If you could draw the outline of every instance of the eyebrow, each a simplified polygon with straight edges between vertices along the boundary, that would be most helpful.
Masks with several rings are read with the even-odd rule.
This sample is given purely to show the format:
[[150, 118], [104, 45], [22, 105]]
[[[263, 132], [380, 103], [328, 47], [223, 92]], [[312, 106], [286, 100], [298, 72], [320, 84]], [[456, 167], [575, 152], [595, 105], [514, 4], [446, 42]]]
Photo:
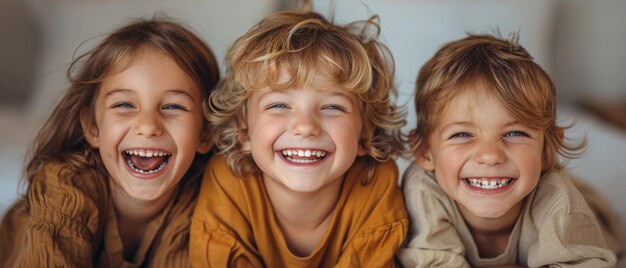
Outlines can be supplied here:
[[[180, 89], [170, 89], [172, 90], [167, 90], [166, 89], [165, 94], [172, 95], [181, 95], [186, 98], [192, 101], [193, 102], [195, 102], [195, 98], [191, 95], [185, 91]], [[134, 90], [128, 89], [120, 88], [118, 89], [114, 89], [106, 93], [104, 97], [105, 99], [111, 96], [112, 95], [120, 94], [124, 94], [131, 95], [136, 94]]]
[[462, 126], [469, 127], [474, 125], [473, 123], [466, 121], [458, 121], [446, 125], [441, 128], [441, 132], [444, 132], [449, 128], [456, 126]]
[[[456, 126], [461, 126], [470, 127], [474, 126], [474, 124], [470, 122], [466, 121], [458, 121], [446, 125], [441, 128], [442, 132], [444, 132], [449, 128]], [[525, 126], [516, 120], [509, 122], [502, 126], [504, 128], [506, 128], [517, 125], [520, 125]]]
[[172, 90], [168, 90], [164, 93], [167, 94], [180, 95], [184, 96], [184, 97], [189, 99], [193, 102], [195, 102], [195, 100], [194, 96], [193, 96], [187, 92], [183, 90], [179, 89], [170, 89]]
[[114, 89], [106, 93], [104, 96], [105, 99], [112, 95], [119, 94], [132, 94], [133, 92], [133, 90], [120, 88], [121, 89]]
[[350, 96], [339, 90], [333, 90], [329, 92], [332, 96], [338, 96], [344, 98], [348, 100], [352, 103], [352, 98], [350, 98]]

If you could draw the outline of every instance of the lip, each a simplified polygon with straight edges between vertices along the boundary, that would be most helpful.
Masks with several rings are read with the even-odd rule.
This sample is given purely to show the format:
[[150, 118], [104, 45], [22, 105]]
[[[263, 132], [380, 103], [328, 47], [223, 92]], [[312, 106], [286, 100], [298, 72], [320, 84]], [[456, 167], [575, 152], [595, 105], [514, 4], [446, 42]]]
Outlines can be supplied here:
[[[122, 150], [120, 154], [122, 163], [126, 169], [133, 177], [144, 180], [150, 180], [155, 179], [160, 176], [164, 174], [169, 168], [173, 159], [174, 154], [166, 150], [154, 148], [148, 148], [142, 147], [140, 148], [131, 148]], [[142, 152], [151, 151], [156, 151], [163, 152], [169, 154], [168, 160], [165, 166], [159, 170], [153, 173], [141, 173], [134, 170], [126, 163], [127, 159], [126, 157], [127, 151], [133, 151], [131, 150], [144, 151]]]
[[506, 185], [495, 189], [486, 189], [471, 185], [467, 180], [468, 177], [466, 177], [461, 179], [462, 183], [466, 186], [466, 188], [470, 190], [471, 192], [483, 194], [499, 194], [507, 191], [517, 182], [517, 178], [513, 177], [498, 177], [501, 178], [509, 178], [513, 179]]

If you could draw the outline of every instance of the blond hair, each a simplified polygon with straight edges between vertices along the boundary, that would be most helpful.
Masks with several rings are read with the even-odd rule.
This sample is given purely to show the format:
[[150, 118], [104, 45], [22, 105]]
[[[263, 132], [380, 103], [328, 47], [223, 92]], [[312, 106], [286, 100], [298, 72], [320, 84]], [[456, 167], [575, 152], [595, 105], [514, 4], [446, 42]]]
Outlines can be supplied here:
[[[225, 156], [230, 167], [236, 174], [243, 175], [249, 172], [260, 173], [249, 153], [242, 152], [238, 136], [245, 134], [246, 104], [252, 91], [265, 87], [279, 90], [310, 86], [319, 69], [344, 89], [357, 95], [361, 101], [361, 109], [364, 115], [362, 143], [367, 152], [366, 161], [387, 161], [395, 151], [402, 147], [399, 137], [399, 128], [405, 124], [404, 115], [391, 101], [391, 97], [397, 95], [393, 82], [393, 59], [387, 48], [377, 40], [380, 29], [375, 16], [366, 21], [359, 21], [344, 25], [336, 25], [314, 12], [281, 12], [265, 18], [236, 41], [227, 54], [227, 77], [210, 96], [208, 105], [207, 117], [214, 127], [214, 142]], [[289, 75], [290, 80], [279, 83], [278, 75], [282, 70]]]
[[[66, 163], [78, 169], [91, 167], [102, 174], [107, 174], [97, 149], [92, 148], [86, 140], [79, 119], [81, 113], [85, 113], [90, 125], [95, 126], [95, 103], [101, 83], [108, 77], [125, 69], [135, 56], [145, 49], [150, 49], [164, 54], [174, 61], [199, 87], [203, 98], [207, 98], [219, 80], [218, 66], [212, 51], [202, 40], [179, 24], [164, 18], [158, 19], [154, 18], [149, 20], [138, 20], [116, 30], [110, 34], [97, 46], [74, 60], [68, 69], [67, 75], [71, 85], [39, 131], [30, 148], [24, 173], [29, 185], [40, 170], [49, 162], [61, 162]], [[197, 154], [187, 174], [193, 174], [192, 178], [201, 173], [209, 156]], [[208, 123], [204, 121], [204, 131], [208, 131]]]
[[473, 35], [444, 45], [421, 69], [417, 77], [415, 101], [417, 120], [417, 128], [413, 130], [409, 136], [409, 144], [414, 154], [419, 155], [427, 150], [429, 139], [436, 127], [440, 115], [452, 99], [464, 90], [471, 89], [466, 85], [479, 82], [485, 82], [488, 93], [494, 95], [506, 108], [511, 115], [522, 124], [542, 130], [544, 134], [543, 163], [544, 171], [554, 168], [561, 168], [558, 158], [558, 154], [568, 158], [577, 157], [586, 145], [585, 138], [580, 144], [574, 145], [565, 144], [564, 131], [571, 126], [561, 127], [556, 124], [556, 98], [555, 86], [545, 71], [534, 61], [532, 57], [518, 42], [518, 35], [514, 34], [509, 41], [489, 35]]

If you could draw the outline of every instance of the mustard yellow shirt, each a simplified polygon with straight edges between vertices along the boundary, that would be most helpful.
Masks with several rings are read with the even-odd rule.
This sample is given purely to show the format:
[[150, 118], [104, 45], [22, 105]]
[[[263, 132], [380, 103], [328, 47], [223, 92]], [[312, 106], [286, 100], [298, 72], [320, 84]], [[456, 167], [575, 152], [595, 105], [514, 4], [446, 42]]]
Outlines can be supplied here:
[[261, 178], [251, 175], [242, 178], [234, 175], [223, 158], [215, 155], [209, 163], [204, 176], [197, 205], [192, 218], [190, 245], [190, 262], [195, 267], [394, 267], [394, 255], [404, 239], [408, 226], [408, 217], [406, 213], [402, 195], [397, 184], [398, 170], [394, 162], [390, 161], [379, 164], [371, 181], [367, 185], [361, 182], [367, 172], [365, 165], [358, 159], [348, 171], [343, 183], [339, 199], [333, 213], [332, 220], [323, 238], [311, 255], [304, 257], [297, 257], [290, 252], [275, 217], [272, 206]]
[[60, 163], [50, 163], [45, 166], [32, 183], [26, 199], [18, 201], [6, 214], [0, 226], [0, 267], [189, 267], [188, 251], [190, 218], [197, 196], [200, 178], [186, 180], [180, 186], [179, 191], [161, 213], [150, 222], [133, 260], [124, 260], [123, 255], [123, 246], [118, 230], [115, 214], [110, 196], [107, 179], [92, 170], [78, 170], [68, 165]]

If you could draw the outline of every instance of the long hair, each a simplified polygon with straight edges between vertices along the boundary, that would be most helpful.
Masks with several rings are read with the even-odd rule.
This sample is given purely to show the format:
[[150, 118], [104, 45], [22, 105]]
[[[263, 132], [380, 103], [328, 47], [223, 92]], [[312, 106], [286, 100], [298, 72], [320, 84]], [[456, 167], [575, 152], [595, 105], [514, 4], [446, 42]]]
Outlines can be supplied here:
[[[85, 138], [80, 122], [81, 112], [85, 113], [88, 123], [95, 126], [95, 103], [100, 85], [106, 78], [127, 68], [134, 56], [144, 49], [152, 49], [170, 57], [191, 78], [197, 83], [203, 98], [207, 98], [220, 79], [216, 60], [211, 50], [201, 39], [179, 24], [170, 20], [153, 18], [148, 20], [144, 19], [135, 21], [110, 33], [99, 45], [75, 59], [67, 70], [67, 75], [70, 85], [65, 94], [56, 106], [37, 134], [27, 155], [24, 173], [29, 188], [36, 174], [49, 162], [63, 162], [78, 169], [91, 167], [102, 174], [107, 174], [97, 149], [92, 148]], [[197, 154], [188, 174], [201, 173], [203, 167], [202, 162], [206, 162], [209, 156]], [[204, 130], [208, 132], [208, 123], [204, 122]]]

